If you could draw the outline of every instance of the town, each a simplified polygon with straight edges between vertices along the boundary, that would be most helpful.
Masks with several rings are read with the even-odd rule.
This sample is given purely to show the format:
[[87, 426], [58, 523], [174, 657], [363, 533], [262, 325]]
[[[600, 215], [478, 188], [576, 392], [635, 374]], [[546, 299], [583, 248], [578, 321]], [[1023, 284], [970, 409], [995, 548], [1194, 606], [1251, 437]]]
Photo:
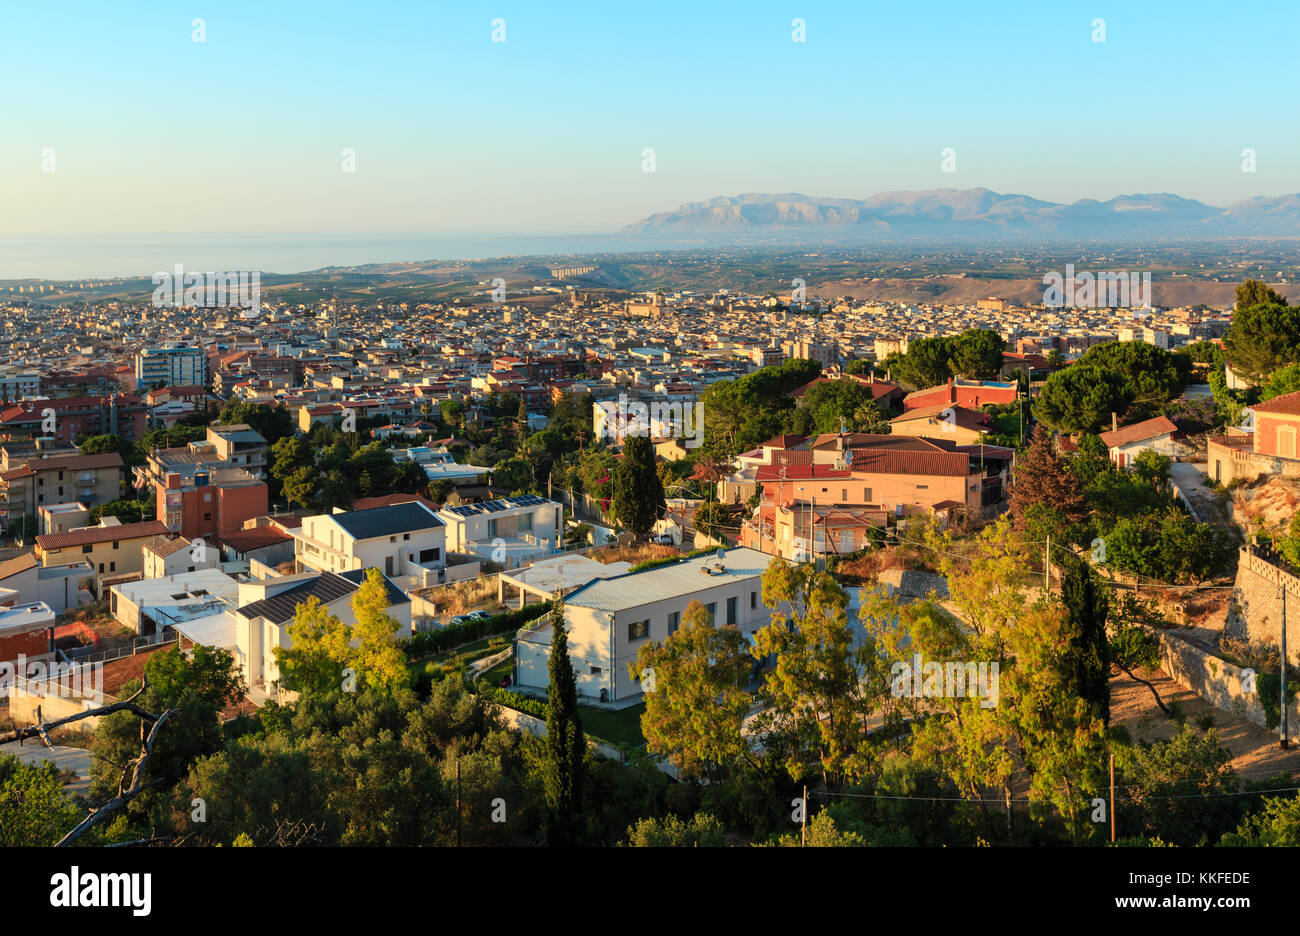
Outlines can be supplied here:
[[[1113, 306], [989, 296], [955, 304], [857, 299], [793, 280], [767, 292], [611, 289], [597, 260], [547, 267], [540, 281], [484, 280], [469, 296], [441, 301], [324, 297], [300, 303], [264, 287], [257, 306], [59, 297], [77, 284], [0, 293], [0, 323], [11, 338], [0, 359], [0, 654], [6, 664], [7, 745], [56, 799], [28, 843], [128, 841], [144, 826], [205, 844], [944, 844], [1115, 841], [1211, 844], [1293, 835], [1296, 799], [1250, 793], [1294, 784], [1300, 762], [1287, 748], [1299, 715], [1285, 668], [1300, 640], [1286, 597], [1300, 595], [1300, 320], [1284, 294], [1249, 278], [1222, 304]], [[397, 825], [359, 814], [329, 779], [345, 768], [319, 750], [290, 772], [282, 754], [370, 719], [437, 735], [409, 749], [365, 754], [375, 785], [418, 771]], [[1001, 738], [1012, 759], [953, 760], [975, 733]], [[187, 817], [122, 763], [146, 764], [151, 783], [220, 813]], [[447, 760], [475, 759], [471, 788], [448, 807]], [[1187, 784], [1208, 798], [1161, 813], [1140, 806]], [[941, 816], [912, 816], [903, 790], [953, 799]], [[584, 775], [628, 792], [584, 809]], [[1123, 804], [1102, 794], [1107, 756], [1118, 765]], [[1152, 773], [1155, 758], [1195, 760], [1187, 776]], [[855, 791], [885, 796], [862, 804], [834, 797]]]

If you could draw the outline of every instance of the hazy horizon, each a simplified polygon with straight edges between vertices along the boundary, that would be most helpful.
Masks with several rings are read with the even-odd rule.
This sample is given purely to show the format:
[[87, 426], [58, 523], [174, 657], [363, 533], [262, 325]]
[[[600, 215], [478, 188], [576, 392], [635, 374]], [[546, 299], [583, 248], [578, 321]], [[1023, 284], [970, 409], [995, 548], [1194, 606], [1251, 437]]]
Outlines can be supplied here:
[[[981, 187], [1060, 203], [1169, 191], [1219, 207], [1264, 193], [1300, 193], [1300, 126], [1279, 117], [1292, 111], [1290, 60], [1254, 53], [1260, 35], [1281, 49], [1300, 36], [1300, 23], [1280, 1], [1243, 6], [1227, 18], [1210, 2], [1182, 4], [1174, 18], [1156, 8], [1107, 10], [1079, 2], [980, 9], [945, 0], [924, 11], [818, 2], [749, 4], [740, 12], [678, 2], [616, 8], [580, 1], [541, 10], [510, 2], [438, 8], [414, 2], [377, 3], [364, 12], [341, 2], [236, 3], [150, 8], [65, 5], [68, 28], [51, 30], [40, 6], [7, 10], [0, 53], [6, 63], [5, 142], [0, 154], [0, 238], [84, 237], [76, 268], [58, 257], [20, 269], [7, 257], [0, 275], [102, 275], [123, 271], [117, 241], [186, 235], [284, 238], [299, 230], [354, 240], [363, 249], [344, 263], [401, 259], [369, 250], [367, 238], [597, 237], [659, 212], [733, 193], [818, 193], [816, 197], [864, 198], [881, 191]], [[1254, 151], [1254, 172], [1241, 171], [1245, 149]]]

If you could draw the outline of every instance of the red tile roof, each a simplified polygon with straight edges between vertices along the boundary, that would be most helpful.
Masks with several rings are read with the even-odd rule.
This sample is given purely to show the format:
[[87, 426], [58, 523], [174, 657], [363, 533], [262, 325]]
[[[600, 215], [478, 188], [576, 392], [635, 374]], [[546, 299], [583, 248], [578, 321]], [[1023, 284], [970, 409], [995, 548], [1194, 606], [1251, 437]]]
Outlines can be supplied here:
[[1150, 439], [1177, 431], [1177, 426], [1165, 416], [1160, 416], [1126, 426], [1121, 427], [1117, 430], [1100, 434], [1100, 439], [1108, 448], [1112, 448]]
[[0, 562], [0, 581], [35, 567], [39, 565], [33, 553], [25, 553]]
[[968, 454], [953, 452], [932, 452], [899, 450], [877, 451], [867, 450], [855, 450], [851, 465], [853, 473], [896, 474], [964, 477], [970, 473], [970, 458]]
[[1300, 391], [1291, 392], [1254, 405], [1252, 409], [1258, 412], [1273, 413], [1293, 415], [1300, 415]]
[[836, 469], [833, 465], [817, 464], [819, 465], [759, 466], [756, 473], [756, 479], [760, 481], [801, 480], [839, 478], [849, 478], [851, 474], [850, 470]]
[[168, 534], [167, 526], [158, 520], [135, 523], [68, 531], [61, 533], [40, 535], [36, 536], [36, 544], [44, 550], [139, 538], [156, 535], [160, 536]]

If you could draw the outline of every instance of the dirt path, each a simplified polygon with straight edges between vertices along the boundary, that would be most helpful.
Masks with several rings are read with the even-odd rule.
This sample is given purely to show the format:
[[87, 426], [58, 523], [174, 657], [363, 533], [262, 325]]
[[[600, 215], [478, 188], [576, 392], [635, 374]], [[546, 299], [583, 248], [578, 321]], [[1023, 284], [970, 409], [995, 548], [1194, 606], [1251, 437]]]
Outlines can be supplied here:
[[[1137, 670], [1138, 675], [1151, 681], [1167, 705], [1174, 701], [1181, 703], [1188, 725], [1200, 734], [1197, 719], [1207, 714], [1212, 715], [1220, 744], [1231, 752], [1233, 768], [1243, 780], [1259, 780], [1284, 772], [1300, 777], [1300, 737], [1293, 739], [1291, 750], [1283, 751], [1278, 747], [1278, 734], [1263, 729], [1233, 714], [1215, 708], [1190, 690], [1179, 685], [1162, 671]], [[1121, 674], [1111, 680], [1111, 724], [1126, 726], [1135, 741], [1153, 741], [1168, 738], [1177, 732], [1177, 723], [1160, 712], [1149, 689]]]

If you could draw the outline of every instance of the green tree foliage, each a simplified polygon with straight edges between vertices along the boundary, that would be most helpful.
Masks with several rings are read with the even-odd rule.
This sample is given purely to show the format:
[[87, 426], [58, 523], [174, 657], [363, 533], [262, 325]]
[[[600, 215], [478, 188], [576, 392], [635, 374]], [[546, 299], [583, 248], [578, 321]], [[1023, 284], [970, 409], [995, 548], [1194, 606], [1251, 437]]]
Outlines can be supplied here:
[[723, 827], [717, 819], [707, 814], [696, 814], [686, 821], [673, 814], [662, 819], [644, 818], [627, 829], [627, 845], [634, 847], [722, 847], [726, 845]]
[[921, 389], [943, 383], [952, 375], [951, 364], [955, 339], [951, 337], [921, 338], [910, 342], [906, 355], [891, 356], [883, 362], [894, 379], [917, 389]]
[[1166, 512], [1119, 517], [1105, 537], [1107, 563], [1122, 570], [1173, 584], [1194, 584], [1210, 579], [1223, 572], [1230, 550], [1224, 535], [1212, 527], [1198, 523], [1185, 513], [1170, 507]]
[[535, 490], [532, 463], [525, 457], [512, 457], [501, 462], [492, 469], [492, 481], [494, 485], [512, 492], [518, 492], [529, 493]]
[[906, 354], [889, 356], [882, 364], [897, 380], [918, 390], [944, 383], [951, 377], [981, 380], [996, 379], [1001, 372], [1005, 341], [995, 332], [983, 329], [970, 329], [958, 335], [918, 339], [910, 342]]
[[[728, 459], [773, 435], [773, 411], [790, 409], [791, 404], [787, 397], [792, 391], [816, 378], [822, 369], [818, 362], [800, 359], [790, 359], [778, 366], [766, 367], [732, 381], [719, 381], [709, 385], [700, 397], [705, 407], [704, 426], [706, 448], [717, 458]], [[777, 415], [775, 424], [779, 427], [780, 419]]]
[[567, 631], [562, 600], [557, 597], [552, 612], [552, 641], [550, 646], [547, 715], [546, 755], [544, 771], [547, 812], [547, 842], [552, 846], [570, 846], [579, 844], [579, 825], [583, 802], [583, 783], [586, 743], [577, 706], [576, 680], [568, 649]]
[[293, 414], [283, 405], [254, 404], [243, 400], [234, 400], [218, 413], [216, 423], [226, 425], [245, 424], [258, 433], [272, 446], [283, 438], [293, 435], [295, 431]]
[[757, 660], [774, 655], [776, 664], [766, 672], [759, 695], [766, 708], [755, 717], [756, 733], [765, 738], [764, 745], [784, 753], [783, 765], [793, 781], [803, 777], [810, 762], [820, 765], [822, 781], [837, 789], [871, 770], [876, 759], [867, 728], [867, 717], [880, 706], [888, 687], [877, 656], [868, 643], [857, 647], [847, 617], [848, 595], [829, 574], [774, 558], [762, 577], [762, 602], [772, 610], [772, 623], [758, 631], [752, 653]]
[[355, 622], [351, 632], [356, 645], [350, 656], [351, 665], [358, 675], [358, 681], [375, 690], [391, 694], [407, 687], [409, 683], [409, 672], [405, 664], [405, 655], [399, 643], [397, 634], [402, 625], [387, 612], [390, 605], [387, 582], [377, 568], [369, 568], [361, 585], [353, 595], [352, 604]]
[[840, 431], [842, 423], [850, 432], [870, 432], [884, 434], [889, 432], [889, 423], [873, 400], [870, 391], [858, 381], [846, 379], [818, 383], [806, 391], [798, 406], [812, 415], [812, 430], [818, 433], [835, 433]]
[[1225, 834], [1218, 844], [1222, 846], [1249, 847], [1300, 847], [1300, 792], [1266, 798], [1262, 811], [1243, 820], [1235, 832]]
[[[144, 778], [166, 786], [184, 776], [193, 759], [216, 752], [224, 740], [219, 716], [225, 707], [242, 697], [244, 689], [231, 652], [198, 644], [185, 654], [174, 648], [153, 653], [145, 666], [146, 688], [135, 701], [142, 709], [158, 715], [170, 709], [176, 710], [160, 730], [153, 753], [146, 765]], [[116, 793], [121, 779], [121, 766], [140, 758], [141, 718], [129, 712], [119, 712], [100, 718], [94, 735], [91, 798], [99, 802]], [[138, 815], [154, 800], [147, 794], [132, 801], [127, 810]], [[132, 680], [123, 687], [120, 695], [127, 698], [140, 687]]]
[[614, 470], [614, 511], [619, 521], [639, 538], [648, 535], [657, 520], [663, 516], [666, 508], [662, 484], [655, 468], [655, 451], [650, 439], [642, 436], [630, 436], [624, 442], [623, 457]]
[[1292, 364], [1300, 363], [1300, 307], [1268, 302], [1237, 309], [1223, 341], [1226, 359], [1235, 372], [1255, 383], [1265, 382], [1272, 373]]
[[639, 648], [637, 659], [628, 666], [631, 677], [642, 682], [646, 706], [641, 718], [642, 731], [651, 751], [669, 758], [683, 777], [704, 777], [715, 783], [747, 760], [749, 750], [740, 730], [752, 702], [744, 687], [753, 662], [746, 637], [736, 626], [715, 626], [704, 604], [692, 600], [683, 615], [681, 627], [660, 646], [647, 641]]
[[145, 464], [148, 452], [141, 446], [118, 435], [105, 434], [83, 438], [78, 444], [83, 455], [118, 453], [123, 460], [124, 467], [128, 469]]
[[1264, 401], [1293, 392], [1300, 391], [1300, 363], [1294, 363], [1281, 368], [1271, 374], [1266, 383], [1261, 387], [1260, 400]]
[[1109, 726], [1111, 656], [1107, 633], [1107, 620], [1109, 612], [1109, 598], [1090, 566], [1066, 552], [1065, 572], [1062, 578], [1062, 600], [1067, 610], [1070, 637], [1068, 654], [1073, 671], [1073, 686], [1079, 697], [1089, 704], [1092, 716]]
[[1134, 405], [1144, 414], [1151, 413], [1182, 394], [1191, 377], [1191, 362], [1185, 355], [1175, 354], [1142, 341], [1129, 341], [1095, 345], [1087, 350], [1077, 363], [1081, 366], [1094, 366], [1118, 374], [1123, 378], [1126, 394]]
[[1033, 406], [1034, 417], [1062, 433], [1093, 432], [1110, 427], [1111, 413], [1121, 414], [1127, 411], [1135, 398], [1126, 378], [1118, 372], [1097, 365], [1077, 363], [1048, 376]]
[[953, 345], [950, 365], [953, 376], [979, 380], [995, 379], [1000, 375], [1006, 343], [996, 332], [984, 329], [970, 329], [958, 336]]
[[711, 501], [701, 505], [693, 513], [691, 522], [695, 529], [704, 535], [725, 543], [736, 540], [736, 532], [734, 528], [738, 522], [735, 516], [729, 508], [715, 501]]
[[80, 818], [74, 805], [63, 789], [56, 769], [50, 761], [30, 766], [11, 754], [0, 754], [0, 847], [50, 847], [76, 825]]
[[1235, 310], [1240, 311], [1264, 304], [1275, 305], [1287, 305], [1287, 299], [1260, 280], [1246, 279], [1235, 288]]
[[124, 499], [126, 498], [91, 507], [89, 514], [89, 520], [91, 524], [96, 524], [104, 517], [116, 517], [124, 524], [140, 522], [147, 519], [153, 519], [155, 515], [155, 504], [147, 500]]
[[1218, 744], [1217, 734], [1212, 730], [1202, 737], [1185, 726], [1181, 731], [1169, 739], [1116, 751], [1116, 782], [1119, 801], [1117, 821], [1120, 828], [1160, 839], [1170, 844], [1191, 846], [1213, 844], [1236, 824], [1237, 808], [1230, 794], [1240, 790], [1240, 781], [1230, 765], [1231, 753]]
[[338, 690], [344, 685], [344, 675], [351, 653], [348, 627], [314, 596], [296, 606], [293, 623], [288, 627], [289, 647], [273, 647], [282, 686], [288, 690], [308, 694], [322, 694]]

